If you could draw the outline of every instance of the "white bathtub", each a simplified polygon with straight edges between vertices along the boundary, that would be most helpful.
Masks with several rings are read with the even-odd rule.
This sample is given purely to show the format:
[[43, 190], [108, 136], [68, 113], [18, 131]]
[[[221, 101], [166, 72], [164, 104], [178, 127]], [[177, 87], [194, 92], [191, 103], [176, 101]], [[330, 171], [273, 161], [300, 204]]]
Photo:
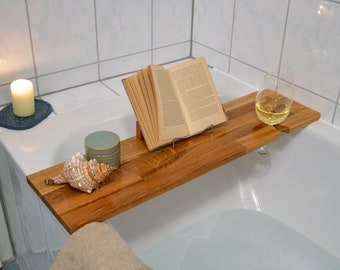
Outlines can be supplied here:
[[[283, 134], [279, 140], [268, 146], [274, 158], [271, 164], [257, 164], [248, 156], [241, 158], [111, 219], [106, 222], [113, 225], [138, 255], [141, 256], [158, 243], [187, 227], [211, 216], [233, 209], [248, 209], [261, 212], [283, 222], [315, 242], [330, 253], [340, 258], [340, 226], [339, 211], [340, 191], [339, 170], [336, 165], [340, 163], [340, 130], [324, 122], [320, 121], [292, 135]], [[47, 269], [58, 250], [62, 247], [68, 236], [66, 232], [28, 185], [25, 178], [26, 175], [61, 162], [74, 153], [83, 149], [83, 137], [91, 131], [109, 127], [121, 134], [123, 139], [134, 134], [134, 119], [128, 100], [123, 99], [113, 107], [110, 100], [100, 104], [100, 109], [96, 106], [66, 114], [51, 117], [32, 130], [22, 132], [9, 130], [1, 132], [1, 144], [8, 152], [8, 157], [4, 161], [8, 162], [9, 170], [6, 174], [2, 167], [7, 165], [1, 162], [1, 179], [10, 187], [5, 191], [7, 202], [13, 201], [20, 206], [17, 214], [12, 210], [14, 222], [9, 222], [17, 226], [21, 221], [23, 229], [17, 228], [15, 238], [16, 247], [27, 247], [23, 252], [43, 253], [44, 259], [35, 260], [33, 269]], [[22, 214], [20, 218], [15, 216]]]
[[340, 258], [340, 174], [339, 166], [340, 162], [340, 130], [320, 120], [304, 129], [292, 135], [283, 134], [279, 140], [267, 146], [271, 152], [273, 159], [270, 164], [259, 164], [254, 162], [250, 155], [246, 156], [217, 169], [182, 186], [126, 212], [107, 221], [114, 226], [140, 257], [148, 250], [181, 230], [206, 218], [233, 209], [247, 209], [258, 211], [284, 223], [311, 240], [329, 253]]

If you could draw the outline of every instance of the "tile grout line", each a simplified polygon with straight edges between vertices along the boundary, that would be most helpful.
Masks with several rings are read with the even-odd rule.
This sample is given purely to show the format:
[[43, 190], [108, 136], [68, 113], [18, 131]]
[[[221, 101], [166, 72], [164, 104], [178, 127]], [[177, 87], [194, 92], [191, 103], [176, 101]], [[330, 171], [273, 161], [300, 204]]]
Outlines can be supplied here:
[[96, 5], [96, 0], [93, 1], [94, 9], [94, 16], [95, 22], [94, 20], [95, 28], [96, 44], [96, 49], [97, 63], [97, 67], [98, 75], [97, 73], [98, 79], [99, 81], [100, 79], [100, 67], [99, 50], [99, 46], [98, 31], [97, 14], [97, 8], [96, 10], [97, 3]]
[[338, 105], [340, 102], [340, 88], [339, 88], [336, 102], [335, 103], [333, 114], [332, 118], [331, 123], [334, 124], [336, 115], [337, 113], [337, 109]]
[[37, 94], [38, 97], [40, 97], [40, 92], [38, 78], [36, 63], [34, 51], [33, 40], [31, 28], [31, 24], [30, 20], [29, 11], [27, 0], [25, 0], [25, 4], [27, 21], [28, 27], [29, 37], [31, 48], [31, 52], [33, 64], [34, 74], [34, 78], [36, 82]]
[[191, 29], [190, 38], [190, 42], [189, 57], [193, 57], [193, 42], [194, 26], [194, 16], [195, 2], [196, 1], [192, 0], [191, 17]]
[[154, 64], [154, 47], [153, 49], [154, 43], [153, 45], [154, 41], [154, 37], [153, 39], [154, 33], [154, 15], [153, 17], [154, 13], [154, 2], [155, 1], [151, 0], [151, 38], [150, 36], [151, 42], [151, 64]]
[[227, 73], [230, 74], [231, 67], [232, 53], [233, 42], [234, 30], [235, 19], [236, 9], [236, 0], [234, 0], [233, 12], [232, 19], [233, 17], [232, 21], [231, 32], [229, 48], [229, 55], [228, 68]]
[[287, 8], [286, 12], [284, 28], [282, 40], [281, 46], [281, 50], [280, 55], [278, 67], [278, 73], [276, 73], [280, 76], [281, 67], [283, 54], [285, 41], [286, 37], [287, 26], [289, 13], [290, 5], [290, 0], [288, 0]]

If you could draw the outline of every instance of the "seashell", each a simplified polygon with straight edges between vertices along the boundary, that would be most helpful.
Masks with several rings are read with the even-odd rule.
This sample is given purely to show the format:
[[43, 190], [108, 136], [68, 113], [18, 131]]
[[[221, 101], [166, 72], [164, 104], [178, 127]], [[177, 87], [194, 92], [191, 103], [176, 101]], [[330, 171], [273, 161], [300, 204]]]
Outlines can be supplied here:
[[91, 193], [93, 189], [96, 189], [105, 182], [107, 178], [116, 168], [112, 166], [102, 163], [98, 163], [95, 159], [87, 160], [84, 154], [78, 153], [76, 155], [72, 156], [70, 160], [66, 161], [63, 168], [63, 173], [53, 178], [45, 180], [45, 184], [51, 185], [64, 184], [68, 183], [72, 187], [85, 192]]

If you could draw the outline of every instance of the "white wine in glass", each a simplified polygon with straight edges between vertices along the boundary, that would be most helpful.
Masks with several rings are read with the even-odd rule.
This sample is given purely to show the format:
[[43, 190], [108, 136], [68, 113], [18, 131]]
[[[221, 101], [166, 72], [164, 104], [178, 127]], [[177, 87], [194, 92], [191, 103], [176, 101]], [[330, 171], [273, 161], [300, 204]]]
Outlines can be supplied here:
[[[288, 116], [290, 112], [291, 107], [293, 100], [294, 86], [294, 82], [289, 76], [282, 74], [266, 73], [261, 87], [258, 92], [256, 96], [255, 105], [255, 110], [258, 117], [262, 122], [268, 125], [276, 125], [282, 123]], [[270, 160], [270, 154], [264, 145], [254, 153], [253, 158], [256, 162], [261, 163], [268, 163]]]
[[259, 119], [264, 123], [268, 125], [276, 125], [282, 123], [288, 116], [290, 112], [291, 105], [293, 101], [293, 96], [294, 84], [291, 78], [286, 75], [282, 75], [279, 77], [273, 74], [267, 73], [269, 74], [265, 74], [263, 84], [259, 90], [256, 97], [255, 107], [256, 113]]

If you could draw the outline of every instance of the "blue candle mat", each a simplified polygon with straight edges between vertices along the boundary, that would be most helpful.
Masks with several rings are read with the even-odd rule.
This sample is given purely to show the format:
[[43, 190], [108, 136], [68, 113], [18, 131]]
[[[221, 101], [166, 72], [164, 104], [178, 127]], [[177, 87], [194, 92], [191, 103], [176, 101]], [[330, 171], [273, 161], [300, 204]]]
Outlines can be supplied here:
[[8, 105], [0, 111], [0, 126], [10, 129], [19, 130], [24, 130], [32, 128], [46, 118], [53, 110], [51, 104], [43, 100], [39, 99], [35, 99], [35, 112], [33, 115], [26, 117], [19, 117], [15, 115], [14, 116], [12, 104]]

